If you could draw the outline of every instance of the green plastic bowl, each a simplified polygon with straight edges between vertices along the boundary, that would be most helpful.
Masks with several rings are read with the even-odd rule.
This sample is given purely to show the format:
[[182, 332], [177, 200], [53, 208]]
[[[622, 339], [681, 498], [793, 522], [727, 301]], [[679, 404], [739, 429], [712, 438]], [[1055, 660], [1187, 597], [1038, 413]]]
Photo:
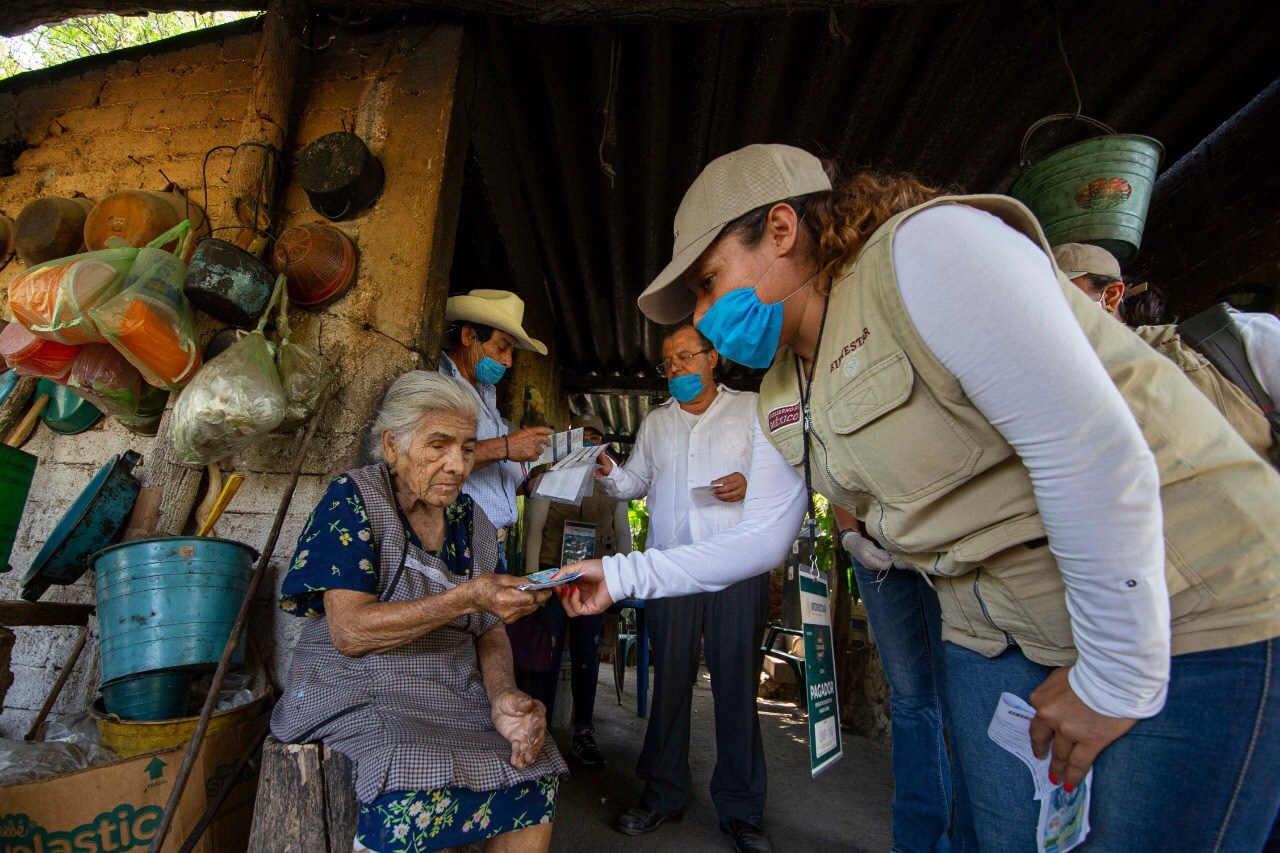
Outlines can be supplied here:
[[41, 380], [37, 389], [37, 394], [49, 394], [50, 400], [40, 417], [42, 421], [56, 434], [70, 435], [85, 431], [94, 425], [102, 416], [102, 412], [90, 403], [64, 387], [47, 380]]
[[103, 704], [107, 712], [126, 720], [155, 721], [186, 717], [193, 674], [190, 670], [161, 670], [128, 676], [102, 685]]

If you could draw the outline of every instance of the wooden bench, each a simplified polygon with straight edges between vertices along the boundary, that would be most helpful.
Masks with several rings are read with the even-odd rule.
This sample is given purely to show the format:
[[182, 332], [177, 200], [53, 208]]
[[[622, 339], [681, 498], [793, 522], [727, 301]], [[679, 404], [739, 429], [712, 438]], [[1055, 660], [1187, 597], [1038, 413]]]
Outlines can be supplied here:
[[250, 853], [350, 853], [357, 825], [358, 807], [352, 784], [352, 765], [346, 757], [321, 744], [285, 744], [268, 735], [263, 747], [261, 771], [249, 845]]

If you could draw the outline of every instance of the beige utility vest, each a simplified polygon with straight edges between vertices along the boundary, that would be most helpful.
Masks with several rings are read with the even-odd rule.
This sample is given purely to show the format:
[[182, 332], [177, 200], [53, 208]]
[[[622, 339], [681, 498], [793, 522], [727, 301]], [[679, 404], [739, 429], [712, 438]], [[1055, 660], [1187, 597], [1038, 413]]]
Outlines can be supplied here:
[[614, 518], [618, 501], [602, 493], [597, 484], [593, 493], [576, 506], [557, 502], [551, 502], [546, 516], [539, 559], [542, 565], [560, 566], [565, 521], [589, 523], [595, 525], [596, 558], [614, 555], [617, 548]]
[[[1076, 657], [1062, 578], [1047, 542], [1027, 469], [1009, 444], [966, 397], [957, 379], [933, 356], [916, 332], [901, 299], [891, 258], [896, 227], [914, 212], [938, 204], [966, 204], [993, 214], [1034, 241], [1052, 259], [1049, 248], [1032, 214], [1018, 202], [1003, 196], [943, 197], [899, 214], [881, 226], [833, 285], [821, 349], [816, 358], [812, 401], [811, 466], [815, 489], [862, 520], [876, 540], [926, 573], [939, 595], [946, 639], [991, 657], [1015, 642], [1030, 659], [1049, 665], [1067, 665]], [[1181, 372], [1131, 331], [1097, 308], [1059, 271], [1058, 280], [1074, 314], [1134, 414], [1156, 458], [1160, 474], [1174, 654], [1240, 645], [1280, 635], [1280, 476], [1253, 451]], [[803, 471], [800, 394], [794, 354], [783, 350], [761, 385], [759, 408], [760, 425], [790, 464]]]
[[1268, 421], [1260, 408], [1238, 387], [1224, 376], [1200, 353], [1183, 342], [1175, 325], [1141, 326], [1134, 330], [1143, 340], [1175, 364], [1201, 393], [1205, 395], [1256, 453], [1274, 464], [1280, 464], [1280, 447], [1276, 443]]

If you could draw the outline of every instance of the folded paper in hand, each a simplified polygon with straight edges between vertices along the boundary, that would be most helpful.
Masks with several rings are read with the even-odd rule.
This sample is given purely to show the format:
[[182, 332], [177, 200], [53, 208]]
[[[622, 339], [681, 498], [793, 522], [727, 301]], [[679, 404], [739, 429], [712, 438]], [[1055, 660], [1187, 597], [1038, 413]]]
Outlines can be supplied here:
[[590, 495], [594, 488], [594, 473], [596, 469], [596, 458], [602, 448], [592, 445], [580, 445], [577, 449], [555, 462], [550, 470], [543, 474], [532, 491], [532, 497], [542, 498], [556, 502], [577, 505], [581, 503], [582, 499]]

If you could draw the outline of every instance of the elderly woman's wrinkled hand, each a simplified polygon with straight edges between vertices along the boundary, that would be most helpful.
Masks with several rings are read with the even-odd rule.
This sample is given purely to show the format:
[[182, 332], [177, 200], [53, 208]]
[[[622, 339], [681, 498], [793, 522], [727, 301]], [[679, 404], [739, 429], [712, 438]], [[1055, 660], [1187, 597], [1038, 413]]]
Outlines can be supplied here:
[[524, 578], [485, 572], [462, 585], [469, 594], [472, 605], [478, 610], [492, 614], [506, 623], [511, 623], [537, 610], [549, 597], [550, 591], [522, 591], [516, 588], [528, 582]]
[[546, 736], [545, 705], [524, 693], [513, 689], [500, 693], [492, 703], [492, 721], [497, 731], [512, 744], [510, 763], [517, 769], [521, 769], [533, 763], [541, 752]]

